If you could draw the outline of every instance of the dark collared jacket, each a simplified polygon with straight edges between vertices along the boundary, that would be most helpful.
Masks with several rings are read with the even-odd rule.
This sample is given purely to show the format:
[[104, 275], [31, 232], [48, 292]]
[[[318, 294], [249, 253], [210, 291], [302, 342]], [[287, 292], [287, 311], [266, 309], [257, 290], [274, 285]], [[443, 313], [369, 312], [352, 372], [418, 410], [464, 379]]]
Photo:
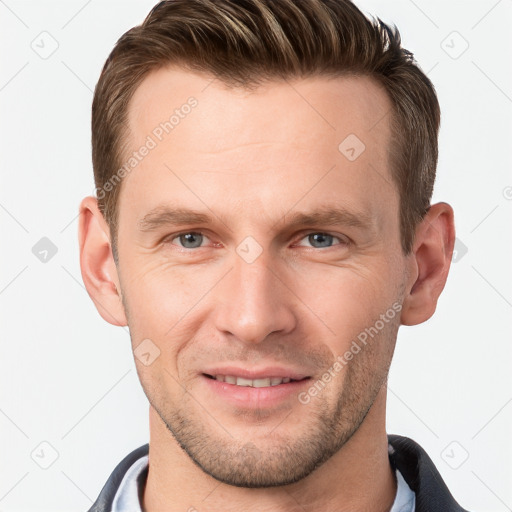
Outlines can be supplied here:
[[[431, 459], [421, 446], [411, 439], [406, 437], [395, 435], [388, 435], [388, 440], [395, 452], [388, 455], [393, 469], [398, 469], [409, 486], [416, 494], [416, 512], [468, 512], [457, 503], [451, 494]], [[104, 486], [95, 502], [88, 512], [110, 512], [114, 497], [127, 470], [138, 459], [148, 454], [150, 444], [146, 444], [135, 450], [122, 460], [114, 470]], [[138, 477], [139, 497], [142, 503], [142, 494], [147, 476], [147, 469]]]

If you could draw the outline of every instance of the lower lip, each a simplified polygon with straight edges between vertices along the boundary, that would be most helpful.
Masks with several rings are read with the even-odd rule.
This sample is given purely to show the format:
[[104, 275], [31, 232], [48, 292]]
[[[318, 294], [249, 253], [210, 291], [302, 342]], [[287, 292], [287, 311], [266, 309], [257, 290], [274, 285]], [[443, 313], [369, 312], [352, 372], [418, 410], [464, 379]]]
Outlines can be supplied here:
[[304, 379], [300, 381], [294, 381], [284, 384], [259, 388], [246, 386], [240, 386], [212, 379], [203, 375], [202, 379], [212, 392], [226, 401], [238, 406], [242, 406], [245, 408], [254, 408], [258, 409], [270, 407], [280, 404], [291, 397], [296, 397], [302, 388], [308, 385], [310, 379]]

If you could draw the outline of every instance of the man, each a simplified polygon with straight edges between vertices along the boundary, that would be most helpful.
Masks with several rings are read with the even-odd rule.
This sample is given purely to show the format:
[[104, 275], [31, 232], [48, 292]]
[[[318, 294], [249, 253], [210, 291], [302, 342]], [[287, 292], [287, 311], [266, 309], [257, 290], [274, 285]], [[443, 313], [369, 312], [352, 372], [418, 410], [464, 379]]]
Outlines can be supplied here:
[[453, 209], [445, 203], [430, 205], [437, 161], [437, 140], [440, 116], [435, 90], [407, 50], [401, 48], [399, 33], [378, 20], [368, 20], [349, 0], [170, 0], [157, 5], [142, 24], [123, 35], [108, 58], [96, 88], [93, 103], [92, 138], [96, 196], [83, 199], [80, 210], [80, 258], [84, 283], [101, 316], [113, 325], [129, 325], [137, 372], [150, 404], [150, 442], [127, 456], [112, 474], [90, 511], [359, 511], [388, 512], [461, 511], [428, 455], [415, 441], [385, 432], [386, 384], [399, 326], [420, 324], [432, 316], [448, 274], [454, 243]]

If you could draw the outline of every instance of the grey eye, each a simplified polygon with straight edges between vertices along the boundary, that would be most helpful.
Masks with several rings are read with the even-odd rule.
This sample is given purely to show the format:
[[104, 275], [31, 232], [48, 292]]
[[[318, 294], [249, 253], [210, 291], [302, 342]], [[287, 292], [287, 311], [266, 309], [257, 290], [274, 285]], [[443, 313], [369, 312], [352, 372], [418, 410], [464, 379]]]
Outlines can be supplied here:
[[331, 235], [324, 233], [313, 233], [308, 236], [308, 240], [310, 244], [314, 247], [320, 248], [325, 247], [329, 247], [332, 245], [334, 237]]
[[201, 246], [203, 239], [203, 235], [199, 233], [193, 232], [189, 232], [191, 233], [186, 233], [178, 236], [177, 238], [179, 239], [181, 245], [186, 248], [196, 248]]

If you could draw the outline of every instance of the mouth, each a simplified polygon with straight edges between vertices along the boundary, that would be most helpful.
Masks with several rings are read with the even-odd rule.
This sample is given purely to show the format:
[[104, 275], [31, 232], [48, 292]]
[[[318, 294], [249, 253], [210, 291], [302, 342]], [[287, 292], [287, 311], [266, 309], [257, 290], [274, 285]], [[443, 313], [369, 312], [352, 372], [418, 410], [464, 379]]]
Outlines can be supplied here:
[[310, 384], [313, 374], [305, 368], [277, 365], [255, 366], [230, 364], [232, 365], [220, 365], [203, 368], [200, 374], [201, 381], [209, 400], [213, 403], [221, 402], [224, 406], [234, 407], [239, 410], [274, 410], [282, 407], [293, 406], [294, 397]]
[[288, 377], [268, 377], [252, 379], [248, 378], [231, 375], [211, 375], [204, 373], [203, 375], [207, 378], [235, 386], [246, 387], [261, 388], [277, 386], [290, 383], [299, 382], [310, 379], [310, 377], [306, 377], [295, 379]]

